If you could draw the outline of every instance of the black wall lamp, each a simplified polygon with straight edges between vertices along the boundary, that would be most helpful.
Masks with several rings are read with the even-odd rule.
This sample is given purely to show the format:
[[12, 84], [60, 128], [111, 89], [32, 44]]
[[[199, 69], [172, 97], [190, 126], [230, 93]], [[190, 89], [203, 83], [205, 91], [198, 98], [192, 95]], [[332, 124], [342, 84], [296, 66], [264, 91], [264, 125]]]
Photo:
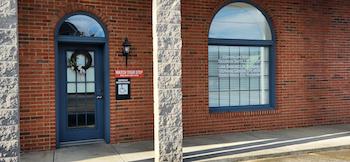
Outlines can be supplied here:
[[126, 59], [126, 65], [127, 67], [127, 63], [128, 57], [130, 54], [131, 45], [129, 41], [128, 42], [128, 38], [125, 38], [123, 44], [122, 43], [123, 48], [122, 55], [123, 53], [123, 57], [124, 55]]

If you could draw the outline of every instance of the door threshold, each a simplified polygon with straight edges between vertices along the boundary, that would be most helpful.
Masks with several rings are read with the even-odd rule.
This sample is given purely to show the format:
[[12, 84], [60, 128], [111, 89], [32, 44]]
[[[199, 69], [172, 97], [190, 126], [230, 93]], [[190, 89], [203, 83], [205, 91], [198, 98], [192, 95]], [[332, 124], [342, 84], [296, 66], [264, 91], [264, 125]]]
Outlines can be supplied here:
[[92, 144], [101, 143], [105, 143], [104, 139], [91, 139], [89, 140], [84, 140], [74, 141], [62, 142], [60, 143], [60, 147], [67, 147], [74, 146], [83, 145]]

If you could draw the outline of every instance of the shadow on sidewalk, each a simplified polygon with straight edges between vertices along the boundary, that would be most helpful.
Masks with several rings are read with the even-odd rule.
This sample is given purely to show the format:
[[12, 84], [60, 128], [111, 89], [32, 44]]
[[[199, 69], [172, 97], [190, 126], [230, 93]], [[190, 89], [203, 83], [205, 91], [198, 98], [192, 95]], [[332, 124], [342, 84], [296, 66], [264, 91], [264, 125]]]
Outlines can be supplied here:
[[[301, 144], [323, 140], [331, 139], [336, 138], [348, 136], [350, 136], [350, 132], [341, 132], [343, 133], [339, 133], [328, 135], [322, 135], [314, 137], [308, 137], [285, 140], [281, 140], [283, 141], [277, 139], [260, 142], [256, 142], [247, 144], [237, 145], [222, 147], [211, 149], [196, 151], [194, 152], [184, 153], [184, 161], [192, 161], [209, 159], [217, 157], [230, 155], [246, 153], [250, 152], [276, 148], [280, 147], [296, 145], [297, 144]], [[301, 151], [295, 150], [291, 150], [291, 152], [299, 152]], [[237, 158], [239, 159], [229, 159], [232, 160], [238, 160], [242, 158]]]

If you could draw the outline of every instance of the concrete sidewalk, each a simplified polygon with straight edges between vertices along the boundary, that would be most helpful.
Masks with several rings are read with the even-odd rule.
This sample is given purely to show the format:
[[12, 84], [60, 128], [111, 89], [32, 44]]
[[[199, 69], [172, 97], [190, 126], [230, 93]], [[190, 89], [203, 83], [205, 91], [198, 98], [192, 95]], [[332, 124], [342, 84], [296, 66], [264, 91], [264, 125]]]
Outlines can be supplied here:
[[340, 149], [342, 150], [326, 151], [312, 153], [292, 155], [280, 157], [269, 158], [265, 158], [261, 159], [245, 161], [248, 162], [349, 162], [350, 160], [350, 149]]
[[[288, 129], [272, 131], [259, 131], [218, 135], [205, 136], [185, 138], [184, 143], [184, 161], [211, 161], [215, 160], [234, 161], [240, 161], [291, 155], [297, 155], [330, 150], [350, 148], [350, 124], [344, 125], [335, 125]], [[110, 145], [101, 143], [62, 148], [54, 151], [23, 153], [21, 155], [21, 162], [67, 162], [71, 161], [80, 162], [85, 162], [134, 161], [153, 161], [153, 141], [143, 141], [143, 142], [120, 144]]]

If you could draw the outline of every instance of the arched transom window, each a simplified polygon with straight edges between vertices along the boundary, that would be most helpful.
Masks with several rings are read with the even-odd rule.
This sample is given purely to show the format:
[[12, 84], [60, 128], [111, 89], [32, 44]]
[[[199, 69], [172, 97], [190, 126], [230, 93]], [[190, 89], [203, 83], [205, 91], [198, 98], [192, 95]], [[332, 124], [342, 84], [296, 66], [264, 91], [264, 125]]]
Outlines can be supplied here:
[[270, 25], [262, 12], [251, 4], [240, 2], [233, 2], [221, 8], [214, 17], [210, 26], [208, 44], [208, 60], [209, 100], [209, 106], [211, 111], [242, 111], [259, 110], [263, 108], [273, 108], [273, 70], [274, 40]]
[[105, 37], [105, 34], [103, 29], [101, 25], [94, 19], [89, 16], [80, 14], [76, 15], [74, 15], [69, 17], [65, 19], [63, 23], [59, 29], [59, 36], [70, 36], [89, 37]]

